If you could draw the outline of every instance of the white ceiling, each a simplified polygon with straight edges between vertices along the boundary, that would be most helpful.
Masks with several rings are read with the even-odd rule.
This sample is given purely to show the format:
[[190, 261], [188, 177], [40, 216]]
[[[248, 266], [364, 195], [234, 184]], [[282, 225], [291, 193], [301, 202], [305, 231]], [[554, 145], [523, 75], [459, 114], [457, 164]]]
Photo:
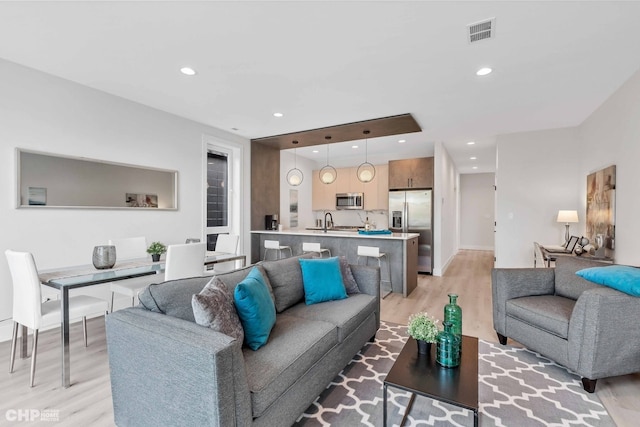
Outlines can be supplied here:
[[[640, 67], [638, 43], [639, 2], [553, 1], [523, 2], [445, 1], [345, 2], [213, 2], [125, 2], [47, 2], [0, 2], [0, 57], [174, 114], [252, 138], [262, 137], [406, 113], [413, 115], [424, 131], [404, 136], [407, 142], [399, 146], [396, 136], [369, 141], [369, 160], [431, 155], [436, 140], [444, 144], [462, 173], [495, 171], [495, 138], [500, 134], [578, 125]], [[466, 42], [466, 25], [495, 16], [495, 39], [472, 44]], [[331, 157], [355, 164], [362, 162], [362, 151], [354, 157], [350, 142], [342, 152], [332, 146]], [[196, 77], [186, 77], [177, 71], [188, 64], [199, 72]], [[487, 77], [477, 77], [474, 71], [483, 66], [491, 66], [495, 71]], [[284, 118], [274, 118], [273, 112], [284, 112]], [[471, 139], [477, 142], [472, 148], [465, 143]]]

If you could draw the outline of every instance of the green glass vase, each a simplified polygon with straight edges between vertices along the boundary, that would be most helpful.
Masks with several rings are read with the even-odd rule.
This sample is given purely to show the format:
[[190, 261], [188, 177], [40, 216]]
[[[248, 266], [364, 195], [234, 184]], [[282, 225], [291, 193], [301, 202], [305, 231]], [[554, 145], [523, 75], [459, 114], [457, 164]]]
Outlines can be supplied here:
[[458, 294], [454, 294], [450, 293], [452, 294], [448, 294], [450, 300], [448, 304], [444, 308], [444, 322], [448, 322], [452, 323], [452, 332], [461, 340], [462, 334], [462, 311], [461, 307], [457, 303]]
[[444, 367], [451, 368], [459, 366], [460, 362], [460, 354], [461, 342], [460, 338], [455, 335], [452, 330], [453, 324], [450, 322], [443, 322], [444, 330], [440, 332], [437, 339], [436, 358], [437, 363]]

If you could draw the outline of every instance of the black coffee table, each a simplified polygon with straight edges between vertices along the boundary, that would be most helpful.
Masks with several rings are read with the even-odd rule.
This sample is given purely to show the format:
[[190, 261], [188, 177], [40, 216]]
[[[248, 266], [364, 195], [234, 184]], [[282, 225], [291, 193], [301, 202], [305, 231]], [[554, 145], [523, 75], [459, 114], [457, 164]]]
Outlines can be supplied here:
[[464, 408], [473, 411], [474, 417], [474, 426], [478, 427], [478, 338], [462, 335], [462, 341], [461, 364], [455, 368], [445, 368], [437, 364], [435, 354], [435, 343], [431, 347], [431, 353], [427, 355], [418, 354], [416, 341], [410, 336], [383, 383], [383, 427], [387, 425], [387, 387], [390, 386], [408, 391], [412, 393], [410, 400], [400, 425], [403, 425], [412, 407], [416, 394]]

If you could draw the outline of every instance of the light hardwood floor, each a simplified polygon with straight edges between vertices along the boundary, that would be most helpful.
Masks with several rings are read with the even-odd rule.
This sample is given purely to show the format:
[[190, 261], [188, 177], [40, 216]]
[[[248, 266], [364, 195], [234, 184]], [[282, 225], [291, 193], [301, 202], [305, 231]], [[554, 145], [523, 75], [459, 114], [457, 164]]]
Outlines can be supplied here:
[[[79, 323], [71, 326], [71, 346], [72, 387], [65, 389], [60, 388], [60, 359], [59, 334], [57, 330], [41, 333], [39, 341], [38, 361], [34, 388], [28, 388], [29, 372], [29, 359], [17, 359], [14, 374], [8, 374], [10, 346], [9, 342], [0, 343], [0, 425], [28, 425], [41, 424], [32, 422], [9, 423], [6, 418], [7, 410], [59, 410], [59, 422], [46, 424], [57, 426], [114, 426], [103, 317], [88, 320], [89, 336], [89, 348], [84, 348], [81, 337], [82, 331]], [[463, 333], [489, 341], [498, 341], [492, 327], [490, 273], [493, 263], [493, 253], [484, 251], [460, 251], [443, 277], [420, 275], [417, 289], [407, 298], [392, 294], [382, 301], [382, 320], [404, 324], [411, 313], [425, 310], [441, 320], [443, 307], [448, 301], [448, 293], [453, 292], [459, 294], [459, 302], [463, 310]], [[639, 425], [640, 416], [640, 373], [598, 381], [597, 393], [618, 425], [622, 427]]]

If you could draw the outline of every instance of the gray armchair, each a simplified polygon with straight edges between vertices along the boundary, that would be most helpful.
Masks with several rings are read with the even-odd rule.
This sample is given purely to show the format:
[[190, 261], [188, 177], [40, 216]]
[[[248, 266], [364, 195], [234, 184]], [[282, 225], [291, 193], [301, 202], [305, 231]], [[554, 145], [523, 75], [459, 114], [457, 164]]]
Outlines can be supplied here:
[[632, 373], [640, 371], [640, 328], [636, 327], [640, 315], [640, 299], [585, 280], [574, 274], [577, 270], [604, 264], [575, 257], [558, 257], [555, 268], [549, 269], [526, 268], [522, 269], [494, 269], [492, 275], [493, 320], [500, 344], [506, 344], [508, 337], [570, 369], [581, 376], [584, 390], [594, 393], [597, 379]]

